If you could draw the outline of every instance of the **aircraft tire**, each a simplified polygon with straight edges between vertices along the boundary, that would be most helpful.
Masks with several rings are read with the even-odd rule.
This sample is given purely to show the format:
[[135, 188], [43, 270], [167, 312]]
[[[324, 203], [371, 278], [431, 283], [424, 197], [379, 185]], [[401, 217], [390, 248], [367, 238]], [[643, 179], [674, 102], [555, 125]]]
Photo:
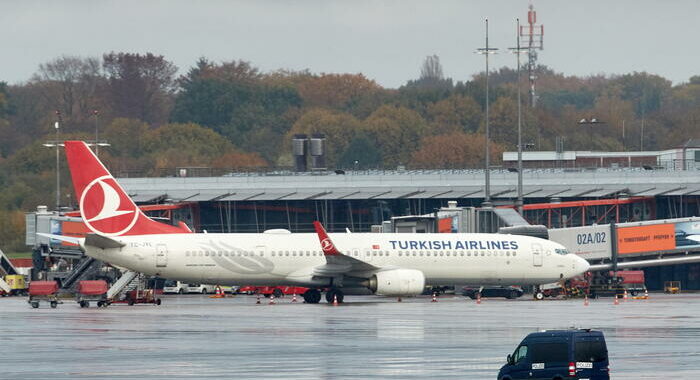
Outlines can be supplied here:
[[333, 303], [334, 299], [334, 295], [337, 299], [337, 303], [342, 303], [344, 298], [344, 294], [341, 290], [336, 288], [331, 288], [333, 289], [329, 289], [326, 293], [326, 301], [329, 303]]
[[278, 288], [275, 288], [272, 293], [275, 297], [276, 298], [280, 298], [284, 296], [284, 294], [282, 290]]
[[545, 296], [544, 297], [544, 293], [540, 291], [536, 291], [533, 296], [535, 300], [543, 300]]
[[321, 298], [321, 294], [319, 290], [315, 289], [308, 289], [302, 296], [304, 299], [305, 303], [313, 304], [317, 304], [320, 302]]

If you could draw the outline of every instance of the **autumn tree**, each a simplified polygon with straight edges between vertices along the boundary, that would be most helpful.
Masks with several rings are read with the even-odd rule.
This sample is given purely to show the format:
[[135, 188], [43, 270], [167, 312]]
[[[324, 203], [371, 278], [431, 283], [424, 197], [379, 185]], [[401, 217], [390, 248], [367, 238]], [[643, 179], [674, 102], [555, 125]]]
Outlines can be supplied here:
[[412, 152], [418, 148], [421, 138], [426, 134], [427, 128], [427, 124], [423, 118], [416, 112], [407, 108], [386, 105], [381, 107], [371, 114], [368, 118], [364, 120], [362, 129], [376, 143], [382, 157], [383, 165], [389, 167], [401, 164], [409, 163]]
[[67, 122], [82, 123], [91, 115], [91, 111], [96, 108], [98, 87], [103, 79], [100, 66], [100, 60], [93, 57], [63, 56], [39, 65], [38, 71], [31, 78], [31, 83], [39, 88], [42, 95], [52, 110], [59, 110]]
[[177, 71], [177, 67], [163, 57], [148, 53], [143, 55], [134, 53], [118, 53], [112, 52], [103, 56], [103, 68], [108, 79], [107, 92], [116, 116], [139, 119], [150, 124], [160, 124], [167, 121], [171, 106], [172, 96], [175, 89], [175, 75]]
[[143, 144], [144, 150], [152, 160], [154, 169], [172, 168], [183, 166], [209, 166], [214, 159], [232, 151], [234, 147], [227, 139], [208, 128], [190, 123], [188, 124], [166, 124], [153, 130], [148, 131], [143, 138]]
[[[411, 167], [422, 168], [474, 168], [483, 167], [485, 154], [485, 136], [481, 134], [466, 133], [460, 132], [454, 132], [448, 134], [426, 137], [422, 140], [420, 149], [414, 152], [411, 163]], [[491, 158], [492, 162], [499, 162], [504, 148], [501, 144], [493, 143], [490, 144]]]
[[428, 106], [427, 112], [431, 127], [431, 133], [436, 134], [445, 134], [451, 132], [473, 132], [478, 130], [482, 115], [481, 109], [476, 101], [471, 97], [460, 95], [453, 95]]

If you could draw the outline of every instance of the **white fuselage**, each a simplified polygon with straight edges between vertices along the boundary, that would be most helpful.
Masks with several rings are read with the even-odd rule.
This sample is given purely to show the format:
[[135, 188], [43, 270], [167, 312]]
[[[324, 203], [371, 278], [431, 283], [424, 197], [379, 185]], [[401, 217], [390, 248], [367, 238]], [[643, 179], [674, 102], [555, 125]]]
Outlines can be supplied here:
[[[227, 285], [295, 285], [322, 286], [328, 284], [328, 278], [314, 278], [314, 269], [327, 264], [315, 233], [276, 233], [257, 234], [180, 234], [125, 236], [115, 238], [126, 244], [123, 248], [103, 249], [87, 246], [86, 254], [118, 266], [172, 280]], [[436, 285], [461, 284], [541, 284], [581, 274], [589, 267], [586, 261], [573, 254], [563, 254], [563, 246], [553, 242], [526, 236], [495, 234], [388, 234], [366, 233], [336, 233], [329, 236], [343, 254], [380, 268], [416, 269], [424, 273], [427, 284]]]

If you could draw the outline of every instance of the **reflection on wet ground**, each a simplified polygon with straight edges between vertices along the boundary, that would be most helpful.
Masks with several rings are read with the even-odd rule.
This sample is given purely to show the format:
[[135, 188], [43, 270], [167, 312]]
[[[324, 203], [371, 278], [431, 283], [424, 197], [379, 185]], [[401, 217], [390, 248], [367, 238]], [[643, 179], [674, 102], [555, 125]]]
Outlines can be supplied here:
[[549, 300], [537, 302], [524, 298], [519, 300], [485, 299], [480, 305], [464, 297], [444, 296], [435, 304], [428, 298], [410, 298], [398, 304], [395, 299], [366, 296], [348, 296], [345, 304], [338, 306], [291, 303], [289, 298], [279, 300], [277, 305], [256, 305], [252, 295], [214, 300], [204, 296], [165, 296], [162, 306], [145, 305], [82, 309], [70, 301], [56, 308], [31, 309], [23, 298], [0, 298], [0, 327], [4, 351], [0, 358], [1, 378], [239, 378], [335, 379], [340, 378], [392, 378], [493, 379], [506, 357], [527, 333], [541, 329], [566, 328], [573, 325], [604, 330], [608, 339], [613, 379], [696, 378], [700, 373], [700, 295], [653, 295], [650, 300], [629, 300], [615, 307], [610, 299], [593, 300], [586, 308], [581, 300]]

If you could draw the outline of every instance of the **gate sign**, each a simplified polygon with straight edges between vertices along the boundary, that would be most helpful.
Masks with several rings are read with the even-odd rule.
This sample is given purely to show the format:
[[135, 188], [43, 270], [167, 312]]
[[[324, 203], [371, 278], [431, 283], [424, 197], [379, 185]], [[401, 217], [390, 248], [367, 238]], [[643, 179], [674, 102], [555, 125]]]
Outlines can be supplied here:
[[549, 239], [565, 246], [569, 251], [578, 255], [586, 259], [596, 259], [611, 258], [610, 224], [598, 225], [549, 230]]
[[676, 248], [675, 229], [674, 224], [662, 224], [646, 225], [630, 227], [620, 227], [617, 229], [618, 241], [618, 250], [619, 254], [623, 254], [672, 250]]

